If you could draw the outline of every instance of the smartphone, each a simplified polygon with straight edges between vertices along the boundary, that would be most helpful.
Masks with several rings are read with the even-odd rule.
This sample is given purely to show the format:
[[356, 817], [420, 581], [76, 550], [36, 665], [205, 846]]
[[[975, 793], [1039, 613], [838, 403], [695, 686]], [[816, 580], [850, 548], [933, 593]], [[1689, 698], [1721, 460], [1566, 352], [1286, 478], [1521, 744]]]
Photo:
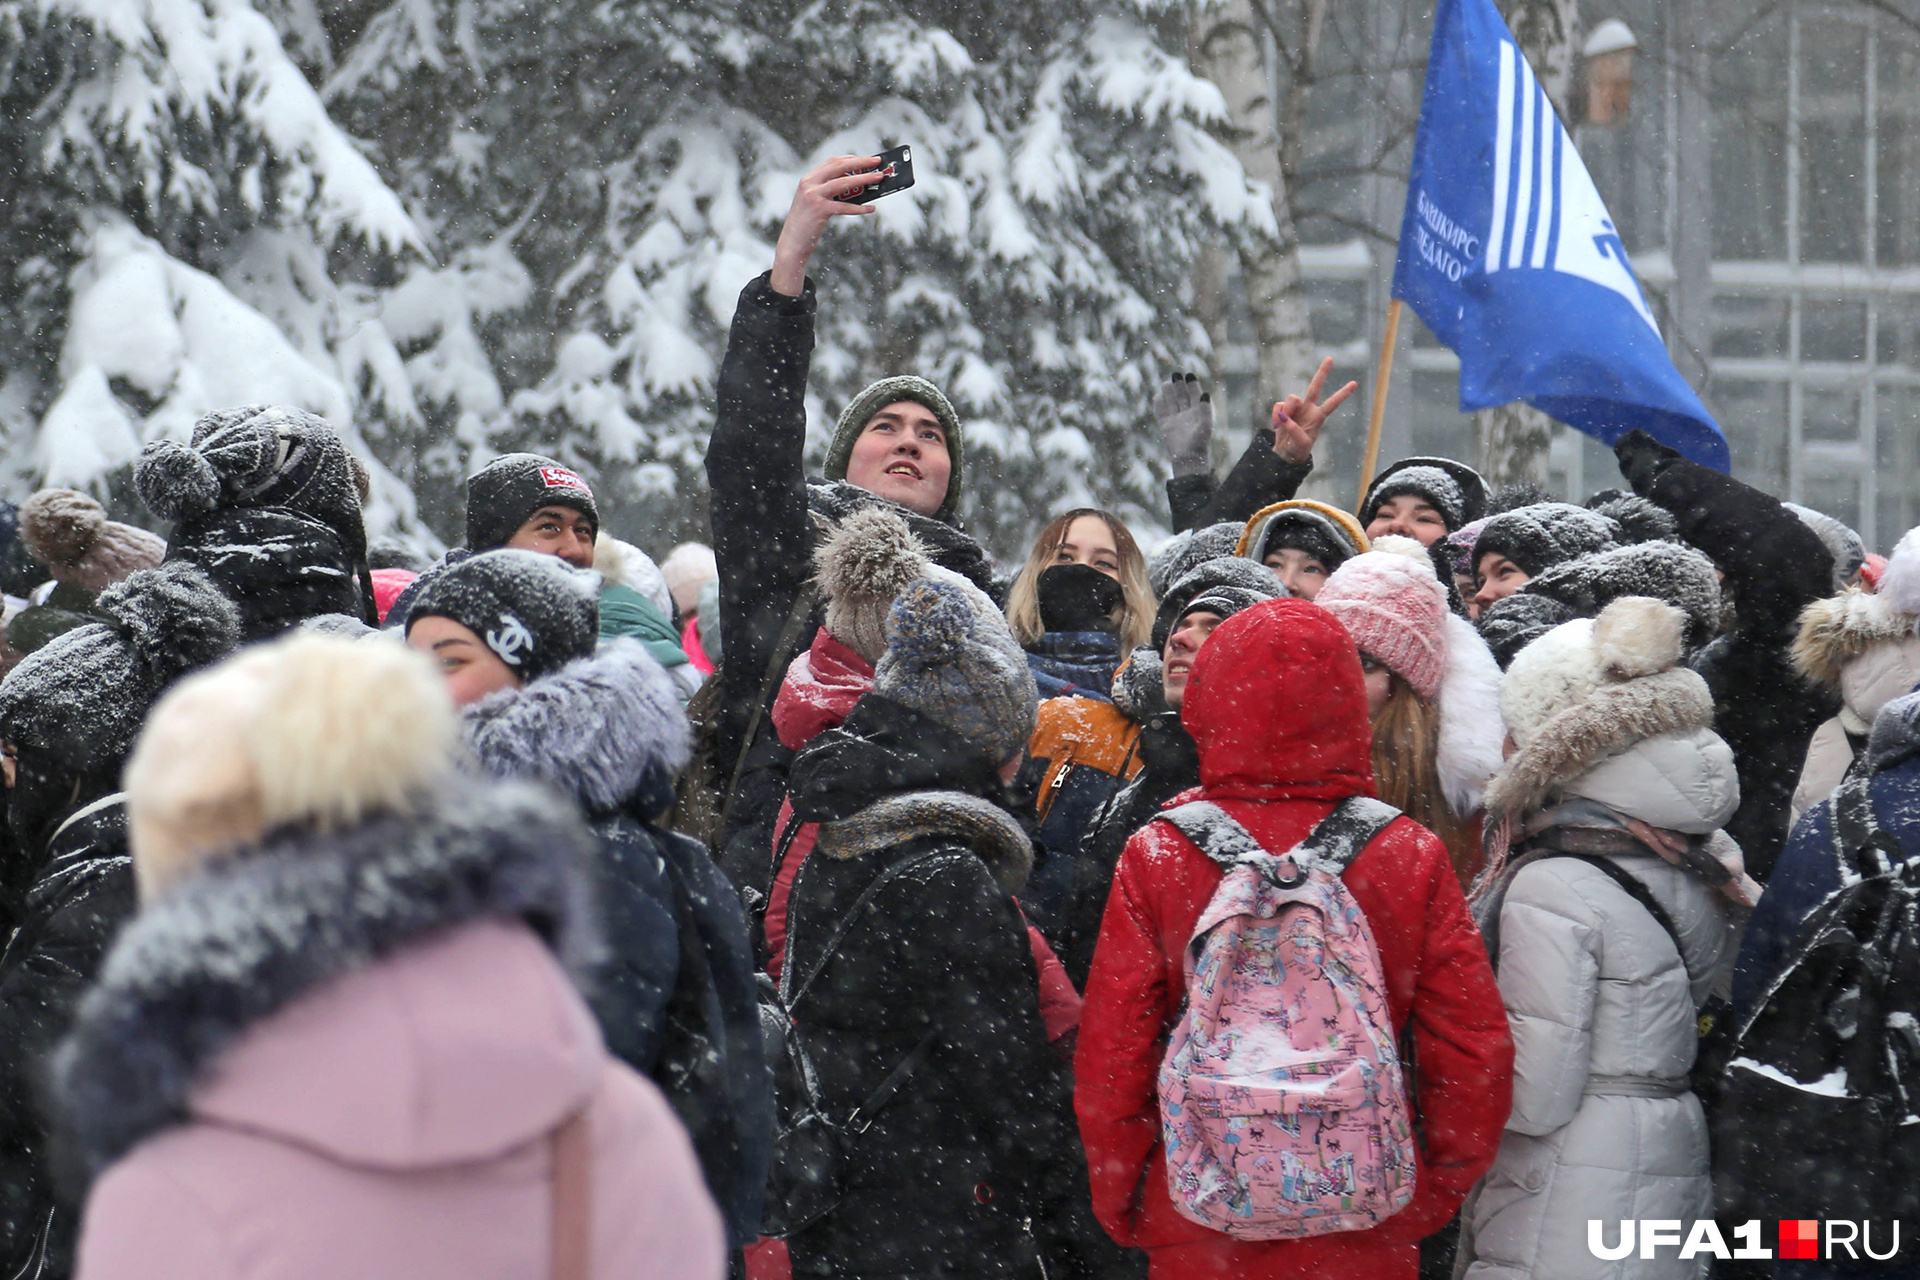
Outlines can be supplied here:
[[861, 192], [846, 198], [846, 203], [864, 204], [913, 186], [914, 181], [911, 146], [902, 145], [879, 153], [881, 179], [867, 187]]

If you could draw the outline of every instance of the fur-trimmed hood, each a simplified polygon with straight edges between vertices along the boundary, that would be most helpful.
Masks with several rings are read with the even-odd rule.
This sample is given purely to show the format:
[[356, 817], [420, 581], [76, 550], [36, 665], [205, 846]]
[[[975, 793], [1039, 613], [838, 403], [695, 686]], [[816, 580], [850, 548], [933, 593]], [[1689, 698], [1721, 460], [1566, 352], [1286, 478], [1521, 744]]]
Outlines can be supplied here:
[[1875, 646], [1913, 639], [1916, 615], [1899, 610], [1891, 597], [1851, 587], [1837, 595], [1811, 603], [1802, 612], [1792, 654], [1796, 666], [1813, 680], [1838, 688], [1846, 666]]
[[[213, 1067], [252, 1029], [303, 997], [375, 965], [414, 942], [458, 925], [518, 917], [531, 925], [563, 960], [577, 968], [588, 960], [593, 946], [584, 868], [592, 846], [583, 826], [549, 796], [528, 786], [460, 782], [411, 815], [389, 814], [334, 833], [282, 832], [258, 846], [209, 864], [145, 910], [122, 931], [52, 1065], [56, 1111], [79, 1174], [90, 1180], [147, 1136], [186, 1120]], [[325, 1146], [316, 1132], [306, 1144]]]
[[929, 790], [891, 795], [842, 820], [821, 825], [816, 851], [828, 857], [843, 859], [875, 853], [915, 840], [938, 839], [961, 843], [979, 855], [1004, 891], [1015, 894], [1023, 887], [1032, 868], [1032, 843], [1018, 822], [1002, 808], [982, 798], [955, 791]]
[[1500, 710], [1501, 671], [1489, 647], [1470, 621], [1450, 612], [1443, 617], [1446, 640], [1445, 669], [1438, 695], [1440, 722], [1435, 764], [1448, 805], [1456, 815], [1468, 816], [1480, 808], [1488, 782], [1502, 766], [1503, 731]]
[[672, 781], [691, 757], [691, 732], [667, 673], [636, 641], [624, 638], [605, 643], [593, 656], [577, 660], [518, 689], [497, 691], [465, 709], [465, 737], [483, 769], [492, 776], [536, 779], [569, 796], [590, 814], [604, 814], [633, 804], [648, 818], [671, 804]]

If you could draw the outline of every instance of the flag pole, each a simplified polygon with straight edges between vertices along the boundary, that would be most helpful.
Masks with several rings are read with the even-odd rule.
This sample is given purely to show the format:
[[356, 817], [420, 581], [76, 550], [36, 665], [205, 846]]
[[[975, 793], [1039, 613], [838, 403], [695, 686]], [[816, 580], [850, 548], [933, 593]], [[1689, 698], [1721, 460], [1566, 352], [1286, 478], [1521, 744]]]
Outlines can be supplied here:
[[1362, 462], [1356, 508], [1357, 514], [1374, 477], [1383, 425], [1387, 391], [1390, 380], [1403, 301], [1396, 296], [1389, 301], [1377, 367], [1376, 380], [1372, 397], [1368, 438]]

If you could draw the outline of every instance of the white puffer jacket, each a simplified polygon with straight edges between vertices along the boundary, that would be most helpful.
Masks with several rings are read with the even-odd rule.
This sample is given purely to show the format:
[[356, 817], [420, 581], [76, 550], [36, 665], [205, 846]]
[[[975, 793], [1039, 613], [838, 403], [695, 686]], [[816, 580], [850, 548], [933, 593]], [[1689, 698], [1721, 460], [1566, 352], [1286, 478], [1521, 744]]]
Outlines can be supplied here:
[[[1615, 856], [1616, 865], [1645, 884], [1679, 929], [1685, 962], [1665, 927], [1603, 871], [1572, 857], [1530, 861], [1513, 876], [1499, 914], [1498, 973], [1516, 1047], [1513, 1109], [1495, 1164], [1467, 1208], [1461, 1248], [1468, 1280], [1677, 1280], [1705, 1275], [1705, 1260], [1631, 1259], [1609, 1262], [1594, 1258], [1588, 1246], [1587, 1221], [1655, 1218], [1689, 1220], [1711, 1216], [1707, 1128], [1699, 1101], [1685, 1089], [1697, 1046], [1696, 1007], [1730, 967], [1739, 940], [1732, 904], [1697, 877], [1650, 853]], [[1561, 794], [1595, 799], [1622, 814], [1671, 830], [1705, 834], [1721, 826], [1737, 805], [1738, 789], [1730, 751], [1717, 736], [1697, 727], [1644, 740], [1562, 785]]]

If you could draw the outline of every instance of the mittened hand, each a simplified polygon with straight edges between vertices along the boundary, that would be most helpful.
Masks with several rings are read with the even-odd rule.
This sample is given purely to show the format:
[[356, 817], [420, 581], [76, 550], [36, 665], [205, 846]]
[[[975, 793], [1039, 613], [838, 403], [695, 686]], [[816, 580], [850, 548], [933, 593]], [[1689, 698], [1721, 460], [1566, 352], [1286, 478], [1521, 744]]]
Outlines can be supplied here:
[[1159, 387], [1154, 400], [1154, 412], [1175, 476], [1201, 475], [1211, 469], [1210, 450], [1214, 413], [1209, 394], [1202, 390], [1196, 375], [1175, 373]]
[[1656, 441], [1644, 431], [1636, 429], [1622, 436], [1615, 444], [1614, 450], [1623, 474], [1638, 495], [1645, 497], [1658, 477], [1671, 461], [1680, 460], [1683, 456], [1677, 451]]

